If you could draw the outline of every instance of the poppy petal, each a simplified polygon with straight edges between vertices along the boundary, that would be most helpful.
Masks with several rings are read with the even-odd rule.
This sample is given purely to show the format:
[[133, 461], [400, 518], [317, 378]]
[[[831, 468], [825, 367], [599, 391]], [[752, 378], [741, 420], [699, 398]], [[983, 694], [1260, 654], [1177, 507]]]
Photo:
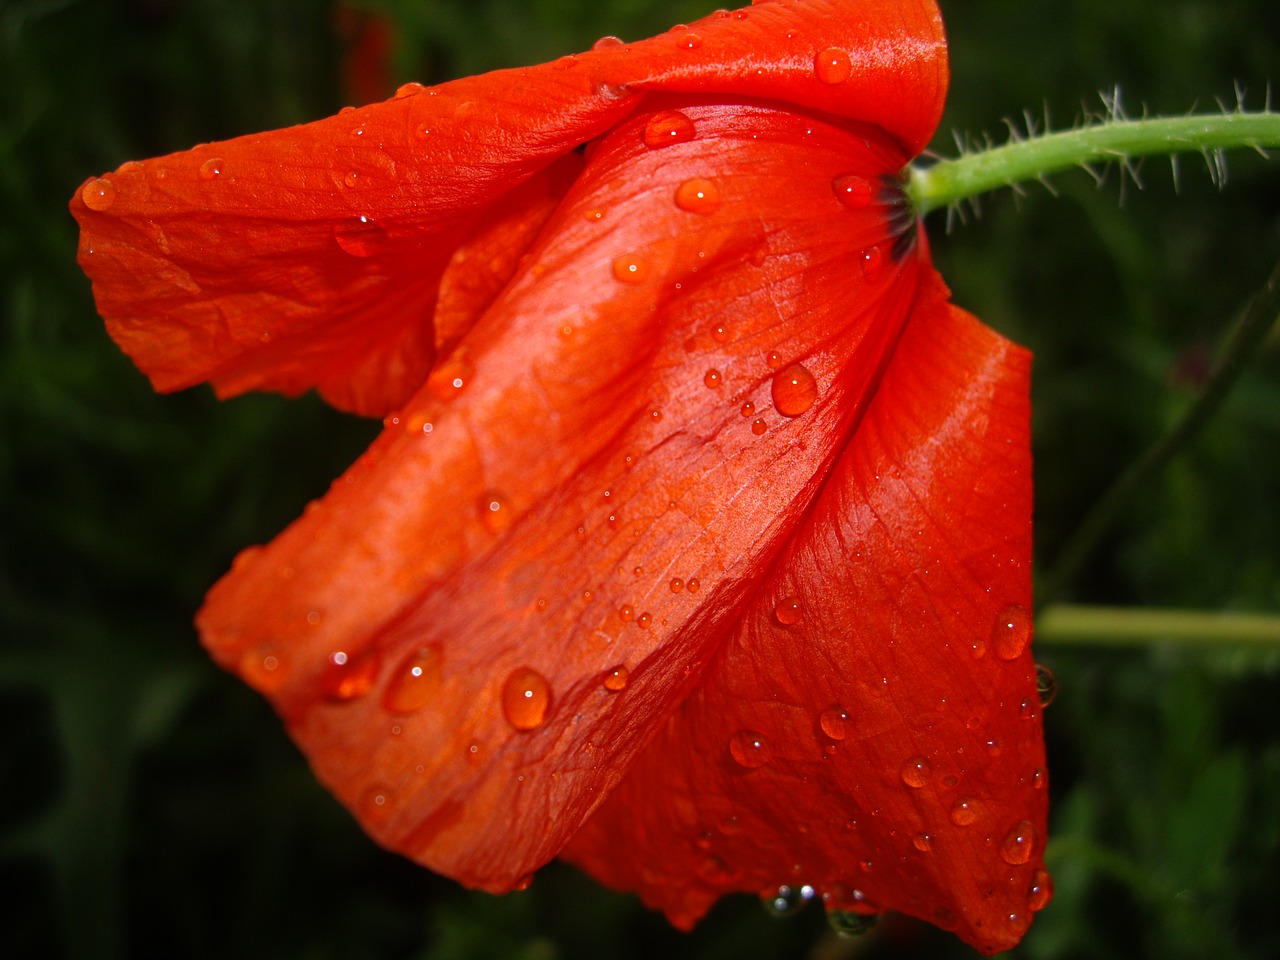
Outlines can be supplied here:
[[[319, 775], [380, 841], [468, 884], [503, 891], [555, 856], [689, 692], [757, 594], [759, 581], [802, 518], [872, 393], [915, 300], [924, 265], [891, 235], [901, 227], [901, 191], [885, 176], [904, 162], [899, 146], [878, 130], [768, 106], [653, 100], [588, 149], [587, 164], [502, 292], [364, 456], [320, 502], [267, 547], [247, 552], [210, 594], [198, 624], [213, 656], [272, 698]], [[688, 123], [693, 136], [651, 147], [653, 130]]]
[[[931, 136], [945, 94], [946, 60], [940, 20], [932, 0], [881, 0], [857, 5], [779, 0], [759, 8], [714, 16], [653, 40], [604, 49], [533, 68], [497, 72], [428, 89], [408, 84], [397, 98], [303, 126], [212, 144], [153, 160], [127, 163], [112, 174], [85, 182], [70, 205], [82, 228], [80, 257], [111, 335], [162, 391], [210, 380], [223, 397], [258, 388], [295, 394], [314, 386], [335, 406], [371, 416], [393, 412], [408, 398], [459, 334], [438, 326], [462, 318], [437, 314], [441, 274], [477, 269], [479, 279], [458, 278], [462, 289], [496, 289], [521, 248], [530, 230], [495, 231], [489, 228], [523, 209], [522, 225], [534, 229], [564, 185], [563, 171], [547, 169], [642, 105], [648, 93], [670, 91], [786, 100], [800, 106], [879, 125], [911, 155]], [[458, 254], [479, 233], [485, 248], [504, 247], [496, 261]]]
[[635, 890], [679, 925], [688, 928], [722, 893], [749, 890], [775, 899], [781, 886], [817, 891], [829, 908], [868, 914], [896, 908], [947, 928], [988, 954], [1014, 945], [1043, 901], [1028, 898], [1042, 865], [1047, 805], [1034, 665], [1027, 647], [1030, 541], [1028, 355], [945, 302], [939, 283], [917, 305], [874, 398], [820, 494], [767, 573], [729, 641], [718, 651], [700, 683], [565, 852], [567, 857], [610, 885]]

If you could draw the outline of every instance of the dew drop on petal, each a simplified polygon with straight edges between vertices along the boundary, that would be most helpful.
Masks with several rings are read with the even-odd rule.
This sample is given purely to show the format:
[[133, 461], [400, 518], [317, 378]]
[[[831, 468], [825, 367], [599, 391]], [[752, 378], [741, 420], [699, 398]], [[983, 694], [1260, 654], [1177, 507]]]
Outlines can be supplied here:
[[768, 428], [767, 422], [761, 418], [758, 418], [753, 421], [751, 426], [753, 434], [758, 436], [764, 434]]
[[359, 181], [359, 175], [357, 170], [349, 170], [344, 177], [344, 182], [347, 187], [355, 187]]
[[85, 184], [80, 193], [85, 206], [94, 211], [103, 211], [107, 209], [113, 204], [116, 194], [116, 189], [113, 183], [105, 178], [97, 178]]
[[202, 180], [209, 181], [214, 179], [221, 175], [224, 162], [222, 158], [216, 157], [205, 160], [200, 166], [198, 173]]
[[428, 389], [438, 400], [447, 401], [456, 398], [472, 380], [475, 372], [474, 366], [464, 353], [455, 353], [434, 369], [428, 377]]
[[606, 673], [603, 681], [603, 685], [606, 690], [612, 692], [619, 692], [627, 687], [629, 680], [629, 673], [628, 668], [624, 665], [619, 665]]
[[1051, 875], [1046, 871], [1041, 869], [1035, 871], [1032, 876], [1032, 882], [1028, 892], [1027, 907], [1030, 912], [1037, 912], [1043, 909], [1049, 902], [1053, 895], [1053, 885]]
[[618, 281], [629, 284], [639, 284], [647, 278], [648, 273], [647, 264], [635, 254], [627, 254], [614, 259], [612, 266], [612, 274]]
[[523, 667], [512, 672], [503, 685], [501, 703], [504, 715], [510, 725], [517, 730], [528, 731], [541, 726], [545, 719], [551, 702], [551, 691], [547, 680], [539, 673], [531, 668]]
[[849, 55], [845, 50], [835, 47], [827, 47], [816, 55], [814, 63], [814, 73], [818, 80], [824, 83], [832, 85], [842, 83], [850, 77], [852, 70], [852, 63]]
[[678, 45], [686, 49], [692, 50], [700, 48], [703, 43], [702, 38], [695, 33], [690, 32], [684, 34], [677, 39]]
[[767, 911], [774, 916], [781, 917], [793, 915], [802, 909], [813, 896], [813, 887], [785, 884], [779, 886], [776, 890], [762, 896], [761, 900]]
[[740, 408], [740, 414], [744, 417], [749, 417], [753, 415], [755, 411], [755, 407], [754, 403], [750, 401], [745, 401]]
[[416, 650], [403, 659], [391, 673], [384, 691], [382, 703], [385, 709], [394, 714], [408, 714], [418, 711], [433, 701], [438, 695], [442, 676], [443, 654], [437, 645], [431, 644]]
[[766, 356], [766, 363], [769, 368], [775, 370], [779, 369], [785, 364], [781, 354], [777, 350], [769, 352]]
[[849, 938], [861, 937], [874, 928], [880, 917], [876, 914], [867, 914], [842, 910], [828, 910], [827, 917], [828, 924], [835, 933], [842, 937]]
[[426, 89], [423, 84], [415, 81], [411, 81], [400, 85], [395, 92], [395, 99], [401, 99], [416, 95], [422, 92]]
[[782, 416], [795, 417], [807, 412], [816, 401], [818, 394], [817, 381], [807, 368], [799, 364], [793, 364], [774, 375], [771, 388], [774, 407]]
[[1053, 671], [1043, 663], [1035, 663], [1037, 693], [1042, 707], [1047, 707], [1055, 700], [1057, 693], [1057, 682]]
[[481, 523], [490, 533], [497, 534], [506, 530], [510, 525], [512, 518], [512, 512], [507, 498], [499, 491], [489, 490], [482, 494], [478, 502], [478, 509]]
[[719, 370], [713, 369], [708, 369], [704, 375], [703, 380], [704, 385], [710, 388], [718, 388], [722, 383], [722, 376]]
[[597, 208], [591, 208], [584, 213], [584, 218], [589, 222], [597, 222], [603, 219], [605, 213], [603, 209]]
[[1000, 856], [1007, 863], [1013, 865], [1019, 865], [1027, 863], [1030, 858], [1035, 841], [1035, 829], [1029, 821], [1023, 820], [1014, 826], [1005, 837], [1000, 846]]
[[931, 851], [933, 838], [928, 834], [920, 833], [913, 836], [912, 841], [913, 847], [918, 851], [922, 853], [926, 853]]
[[386, 235], [384, 230], [368, 216], [361, 215], [349, 219], [335, 226], [334, 231], [334, 238], [339, 247], [349, 255], [362, 258], [373, 256], [383, 248], [386, 242]]
[[686, 589], [691, 593], [696, 593], [700, 588], [700, 581], [696, 578], [689, 578], [686, 583]]
[[378, 660], [372, 656], [352, 656], [343, 651], [334, 651], [330, 655], [320, 683], [321, 692], [329, 699], [339, 701], [351, 700], [366, 694], [372, 686], [377, 676], [379, 665]]
[[624, 41], [616, 36], [609, 35], [601, 37], [592, 44], [592, 50], [596, 51], [624, 45]]
[[643, 134], [643, 139], [646, 146], [655, 149], [690, 141], [695, 137], [695, 130], [693, 121], [681, 111], [669, 110], [654, 114], [646, 123]]
[[669, 584], [671, 591], [675, 593], [681, 592], [684, 588], [684, 581], [680, 578], [672, 578]]
[[687, 212], [704, 215], [712, 214], [721, 207], [723, 200], [722, 192], [714, 181], [703, 178], [692, 178], [682, 182], [677, 189], [675, 195], [675, 203], [678, 208]]
[[379, 785], [374, 785], [365, 790], [358, 803], [359, 814], [366, 820], [382, 820], [390, 811], [390, 792], [386, 787]]
[[623, 605], [618, 610], [618, 617], [625, 622], [631, 622], [635, 616], [634, 608], [630, 605]]
[[793, 625], [801, 621], [803, 617], [803, 612], [800, 600], [796, 597], [790, 596], [780, 601], [775, 607], [774, 616], [778, 623], [785, 626]]
[[851, 734], [853, 727], [853, 721], [847, 709], [839, 705], [834, 705], [821, 712], [819, 719], [819, 724], [823, 733], [832, 740], [842, 741]]
[[973, 824], [979, 817], [981, 808], [979, 801], [971, 797], [957, 799], [950, 809], [949, 816], [952, 823], [958, 826], [967, 826]]
[[1024, 652], [1031, 640], [1033, 625], [1031, 614], [1021, 605], [1010, 605], [1001, 612], [993, 628], [991, 635], [991, 646], [995, 655], [1002, 660], [1008, 661], [1016, 659]]
[[647, 629], [651, 623], [652, 617], [650, 613], [645, 612], [638, 615], [635, 620], [636, 625], [642, 629]]
[[913, 788], [921, 788], [927, 785], [932, 777], [931, 767], [927, 759], [921, 756], [916, 756], [907, 760], [900, 771], [902, 782], [907, 786]]
[[880, 272], [883, 265], [883, 250], [878, 246], [872, 246], [862, 252], [860, 264], [863, 277], [871, 278]]
[[836, 197], [841, 204], [851, 209], [863, 209], [870, 205], [874, 196], [874, 188], [871, 182], [863, 177], [851, 174], [836, 177], [831, 184]]
[[744, 768], [753, 769], [768, 763], [772, 757], [772, 748], [764, 734], [748, 730], [737, 731], [730, 739], [729, 748], [733, 760]]

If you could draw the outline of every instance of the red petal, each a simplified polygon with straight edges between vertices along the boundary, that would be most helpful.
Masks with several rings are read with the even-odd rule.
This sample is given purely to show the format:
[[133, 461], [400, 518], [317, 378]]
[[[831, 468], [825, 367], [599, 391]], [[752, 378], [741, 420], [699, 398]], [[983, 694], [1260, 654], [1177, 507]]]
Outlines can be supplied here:
[[[671, 102], [656, 102], [593, 146], [585, 170], [543, 230], [514, 279], [364, 457], [319, 504], [262, 551], [244, 557], [211, 593], [199, 625], [213, 655], [272, 697], [320, 776], [381, 841], [469, 884], [506, 890], [557, 853], [689, 690], [757, 593], [759, 579], [800, 520], [872, 388], [907, 316], [921, 269], [915, 260], [893, 261], [880, 179], [904, 160], [883, 134], [763, 106], [682, 105], [695, 136], [668, 147], [646, 148], [645, 129], [674, 123]], [[834, 187], [851, 175], [870, 185], [868, 205], [849, 209]], [[815, 393], [791, 366], [798, 362], [810, 372]], [[684, 186], [700, 182], [700, 202]]]
[[1024, 633], [1011, 638], [1006, 624], [1028, 627], [1031, 531], [1028, 356], [946, 303], [936, 287], [918, 304], [877, 392], [816, 502], [756, 589], [731, 640], [720, 649], [699, 686], [569, 847], [566, 855], [609, 884], [635, 890], [679, 925], [688, 927], [723, 893], [737, 890], [775, 896], [780, 885], [812, 885], [831, 908], [867, 913], [895, 908], [948, 928], [987, 954], [1013, 946], [1030, 922], [1029, 894], [1042, 863], [1047, 801], [1034, 667]]
[[[260, 387], [293, 394], [314, 386], [336, 406], [368, 414], [387, 414], [405, 401], [426, 375], [444, 338], [433, 326], [439, 277], [467, 241], [521, 207], [530, 213], [510, 235], [490, 230], [482, 244], [509, 266], [564, 185], [551, 164], [646, 103], [640, 92], [678, 91], [730, 97], [766, 97], [883, 126], [911, 154], [924, 145], [936, 123], [945, 91], [946, 63], [940, 21], [932, 1], [879, 0], [854, 5], [778, 2], [709, 19], [650, 41], [605, 49], [534, 68], [501, 72], [446, 84], [307, 125], [200, 147], [152, 161], [127, 164], [111, 175], [86, 182], [71, 203], [82, 228], [80, 263], [93, 280], [98, 306], [113, 337], [163, 391], [210, 380], [224, 396]], [[840, 82], [815, 66], [833, 51], [848, 53], [849, 76]], [[493, 290], [506, 276], [481, 265], [478, 285]]]

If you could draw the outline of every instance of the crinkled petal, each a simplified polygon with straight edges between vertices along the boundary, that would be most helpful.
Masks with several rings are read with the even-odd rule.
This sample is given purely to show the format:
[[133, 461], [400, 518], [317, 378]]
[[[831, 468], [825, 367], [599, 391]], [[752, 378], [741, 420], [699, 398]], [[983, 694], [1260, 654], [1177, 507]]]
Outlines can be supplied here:
[[[198, 624], [213, 656], [271, 697], [319, 775], [381, 842], [470, 885], [506, 890], [557, 854], [691, 689], [758, 595], [759, 583], [806, 514], [849, 431], [861, 416], [911, 309], [923, 266], [889, 234], [900, 227], [901, 192], [884, 178], [903, 163], [898, 145], [879, 131], [766, 106], [655, 100], [588, 150], [587, 164], [508, 285], [362, 459], [306, 514], [267, 547], [247, 554], [211, 592]], [[645, 132], [687, 125], [689, 137], [650, 148]]]
[[814, 503], [757, 583], [742, 617], [693, 692], [566, 851], [569, 858], [611, 885], [635, 890], [679, 925], [690, 926], [723, 892], [751, 891], [773, 898], [781, 885], [813, 887], [830, 908], [870, 914], [896, 908], [947, 928], [988, 954], [1014, 945], [1047, 895], [1042, 858], [1047, 800], [1034, 665], [1028, 648], [1031, 524], [1027, 355], [944, 301], [938, 283], [917, 306], [874, 397]]
[[[503, 71], [427, 89], [410, 85], [396, 98], [303, 126], [216, 143], [122, 168], [84, 184], [71, 203], [82, 230], [80, 257], [111, 335], [163, 391], [209, 380], [225, 396], [259, 388], [295, 394], [313, 386], [340, 408], [372, 415], [391, 413], [407, 399], [460, 334], [455, 299], [440, 291], [441, 276], [451, 270], [456, 289], [493, 293], [505, 283], [523, 246], [559, 197], [575, 167], [571, 152], [646, 104], [647, 94], [674, 91], [733, 98], [764, 97], [880, 126], [910, 155], [924, 145], [936, 124], [945, 91], [946, 62], [939, 18], [931, 0], [851, 3], [775, 1], [749, 10], [720, 14], [645, 42], [607, 48], [534, 68]], [[473, 242], [491, 256], [465, 255]]]

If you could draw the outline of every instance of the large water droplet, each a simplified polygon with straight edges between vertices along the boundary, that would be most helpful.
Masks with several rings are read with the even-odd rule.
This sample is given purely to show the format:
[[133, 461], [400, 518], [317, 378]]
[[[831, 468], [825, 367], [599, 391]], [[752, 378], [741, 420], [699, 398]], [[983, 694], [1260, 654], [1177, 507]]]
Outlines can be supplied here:
[[828, 910], [827, 917], [828, 923], [832, 930], [842, 937], [851, 938], [860, 937], [866, 934], [876, 926], [880, 916], [876, 914], [866, 914], [841, 910]]
[[624, 665], [619, 665], [606, 673], [603, 681], [603, 685], [605, 689], [611, 692], [619, 692], [625, 689], [629, 681], [629, 673], [628, 668]]
[[1041, 869], [1035, 871], [1032, 876], [1032, 882], [1028, 892], [1027, 907], [1030, 912], [1037, 912], [1043, 909], [1049, 902], [1053, 895], [1053, 885], [1051, 875], [1046, 871]]
[[512, 727], [521, 731], [529, 731], [541, 726], [545, 719], [551, 703], [551, 690], [547, 681], [539, 672], [527, 667], [514, 670], [504, 683], [501, 698], [502, 709], [505, 717]]
[[842, 741], [852, 733], [853, 727], [853, 721], [848, 711], [843, 706], [834, 705], [821, 712], [819, 719], [819, 725], [825, 735], [835, 741]]
[[629, 284], [639, 284], [647, 278], [648, 270], [646, 262], [636, 254], [626, 254], [615, 259], [612, 265], [612, 274], [618, 281]]
[[690, 50], [698, 49], [703, 45], [703, 41], [701, 37], [695, 33], [689, 32], [677, 38], [677, 44], [681, 47]]
[[958, 826], [967, 826], [973, 824], [978, 819], [981, 812], [981, 804], [977, 799], [970, 797], [957, 799], [950, 809], [949, 816], [952, 823]]
[[1016, 659], [1021, 655], [1030, 643], [1033, 627], [1032, 615], [1021, 605], [1010, 605], [1001, 612], [993, 628], [991, 636], [991, 646], [995, 655], [1000, 659], [1007, 661]]
[[793, 625], [800, 622], [803, 618], [802, 606], [798, 597], [790, 596], [778, 602], [774, 610], [774, 616], [778, 623], [785, 626]]
[[85, 184], [80, 193], [85, 206], [94, 211], [102, 211], [107, 209], [113, 204], [116, 194], [116, 188], [110, 180], [105, 178], [98, 178]]
[[1035, 841], [1035, 829], [1029, 821], [1022, 820], [1012, 828], [1001, 843], [1000, 850], [1001, 858], [1007, 863], [1014, 865], [1020, 865], [1026, 863], [1030, 858]]
[[845, 50], [835, 47], [827, 47], [816, 55], [814, 63], [814, 72], [817, 79], [826, 84], [838, 84], [844, 82], [850, 77], [852, 70], [852, 63], [849, 55]]
[[693, 140], [695, 134], [695, 128], [692, 120], [682, 112], [671, 110], [654, 114], [646, 123], [643, 135], [644, 144], [651, 149], [661, 148]]
[[870, 205], [874, 196], [874, 187], [872, 182], [863, 177], [851, 174], [836, 177], [831, 184], [835, 195], [841, 204], [851, 209], [863, 209]]
[[350, 700], [363, 695], [371, 688], [377, 675], [379, 665], [376, 657], [350, 655], [345, 651], [339, 650], [331, 653], [320, 683], [322, 694], [330, 699], [341, 701]]
[[406, 714], [416, 712], [431, 703], [439, 694], [444, 656], [437, 645], [428, 645], [415, 651], [405, 658], [391, 673], [383, 697], [383, 707], [391, 713]]
[[795, 417], [807, 412], [816, 401], [818, 394], [817, 382], [813, 375], [802, 364], [793, 364], [775, 374], [772, 383], [772, 397], [775, 408], [782, 416]]
[[902, 782], [907, 786], [913, 788], [921, 788], [927, 785], [932, 777], [931, 767], [927, 759], [921, 756], [915, 756], [905, 762], [900, 772]]
[[384, 229], [365, 214], [349, 219], [335, 226], [334, 231], [335, 241], [342, 250], [352, 256], [361, 258], [373, 256], [383, 248], [387, 239]]
[[596, 51], [624, 45], [624, 41], [620, 38], [616, 36], [609, 35], [601, 37], [592, 44], [592, 50]]
[[703, 178], [692, 178], [681, 183], [675, 194], [675, 203], [678, 208], [687, 212], [704, 215], [712, 214], [721, 207], [723, 200], [722, 192], [714, 181]]
[[215, 157], [206, 160], [200, 165], [198, 173], [201, 179], [207, 181], [215, 179], [221, 175], [224, 162], [222, 158]]
[[768, 740], [763, 734], [748, 730], [743, 730], [734, 734], [730, 739], [729, 747], [731, 755], [736, 762], [744, 768], [753, 769], [768, 763], [772, 757], [772, 748]]
[[781, 917], [793, 915], [801, 910], [814, 895], [813, 888], [807, 885], [791, 885], [785, 884], [779, 886], [777, 890], [762, 896], [762, 902], [768, 912], [775, 916]]
[[1037, 693], [1042, 707], [1047, 707], [1055, 700], [1057, 693], [1057, 682], [1053, 671], [1043, 663], [1035, 663]]

